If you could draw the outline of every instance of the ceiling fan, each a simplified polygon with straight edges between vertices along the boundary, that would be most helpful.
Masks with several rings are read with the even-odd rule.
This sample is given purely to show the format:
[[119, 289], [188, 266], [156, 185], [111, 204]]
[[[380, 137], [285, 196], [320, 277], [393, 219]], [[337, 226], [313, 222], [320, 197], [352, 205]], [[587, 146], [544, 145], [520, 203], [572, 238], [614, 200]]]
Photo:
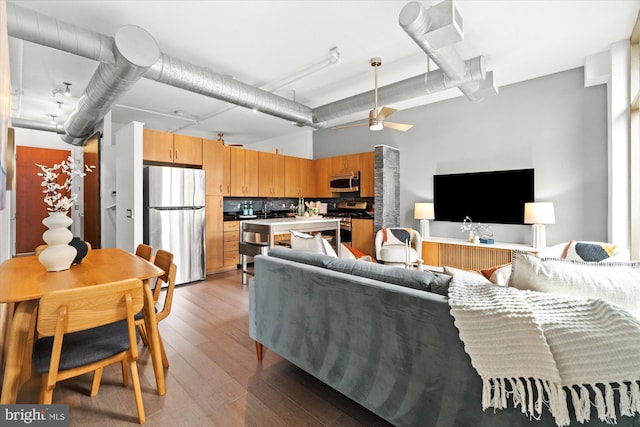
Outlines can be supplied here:
[[367, 122], [353, 124], [334, 127], [334, 130], [368, 125], [370, 130], [374, 131], [378, 131], [384, 128], [388, 128], [405, 132], [413, 127], [413, 125], [400, 123], [388, 122], [387, 123], [386, 118], [398, 110], [387, 107], [382, 107], [379, 111], [378, 106], [378, 68], [381, 64], [382, 60], [378, 57], [374, 57], [370, 61], [371, 66], [374, 67], [374, 108], [369, 113], [369, 118]]

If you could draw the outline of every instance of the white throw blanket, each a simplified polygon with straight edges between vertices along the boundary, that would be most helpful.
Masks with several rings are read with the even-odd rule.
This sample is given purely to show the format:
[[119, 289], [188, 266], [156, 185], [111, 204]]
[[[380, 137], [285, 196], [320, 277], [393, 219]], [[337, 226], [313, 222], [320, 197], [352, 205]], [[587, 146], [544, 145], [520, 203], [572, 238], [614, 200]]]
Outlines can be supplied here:
[[[490, 407], [501, 409], [507, 407], [507, 397], [511, 397], [515, 408], [520, 404], [522, 412], [538, 419], [545, 403], [559, 426], [570, 425], [567, 394], [574, 407], [576, 420], [581, 423], [590, 419], [591, 404], [595, 406], [600, 420], [612, 424], [616, 422], [616, 397], [620, 414], [630, 416], [640, 413], [640, 322], [622, 308], [599, 299], [577, 298], [497, 286], [469, 280], [468, 275], [453, 275], [449, 291], [449, 302], [453, 316], [466, 350], [483, 381], [482, 405], [484, 410]], [[590, 402], [589, 389], [595, 398]]]

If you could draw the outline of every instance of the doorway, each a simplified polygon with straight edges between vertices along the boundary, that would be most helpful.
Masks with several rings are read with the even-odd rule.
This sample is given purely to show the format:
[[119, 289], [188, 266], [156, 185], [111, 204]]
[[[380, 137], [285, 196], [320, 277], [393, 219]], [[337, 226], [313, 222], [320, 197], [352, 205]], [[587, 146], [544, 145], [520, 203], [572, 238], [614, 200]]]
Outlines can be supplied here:
[[71, 153], [71, 151], [20, 146], [16, 146], [16, 193], [15, 200], [16, 254], [32, 253], [37, 246], [45, 243], [42, 239], [42, 234], [46, 231], [46, 227], [42, 224], [42, 220], [48, 216], [47, 205], [43, 202], [42, 178], [36, 174], [41, 172], [36, 163], [51, 166], [67, 159]]

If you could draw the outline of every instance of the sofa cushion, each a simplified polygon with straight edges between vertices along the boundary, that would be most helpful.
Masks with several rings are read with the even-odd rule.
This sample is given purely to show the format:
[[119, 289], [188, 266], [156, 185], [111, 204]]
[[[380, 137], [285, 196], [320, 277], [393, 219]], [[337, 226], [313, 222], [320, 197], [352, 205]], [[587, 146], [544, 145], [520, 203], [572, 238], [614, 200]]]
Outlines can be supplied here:
[[518, 289], [583, 297], [599, 298], [627, 309], [631, 314], [640, 320], [640, 262], [614, 263], [605, 262], [591, 263], [570, 260], [551, 258], [541, 258], [526, 252], [515, 251], [512, 260], [512, 270], [509, 285]]
[[318, 253], [296, 250], [290, 248], [275, 246], [269, 250], [268, 255], [276, 257], [319, 267], [326, 268], [330, 262], [336, 259], [335, 257], [322, 253]]
[[447, 274], [441, 273], [434, 273], [435, 277], [433, 281], [432, 280], [430, 284], [431, 288], [431, 292], [439, 295], [448, 296], [448, 292], [450, 281], [452, 276]]
[[387, 266], [379, 264], [349, 259], [342, 259], [338, 258], [329, 263], [327, 267], [328, 269], [367, 278], [420, 290], [431, 291], [431, 283], [436, 278], [434, 273]]

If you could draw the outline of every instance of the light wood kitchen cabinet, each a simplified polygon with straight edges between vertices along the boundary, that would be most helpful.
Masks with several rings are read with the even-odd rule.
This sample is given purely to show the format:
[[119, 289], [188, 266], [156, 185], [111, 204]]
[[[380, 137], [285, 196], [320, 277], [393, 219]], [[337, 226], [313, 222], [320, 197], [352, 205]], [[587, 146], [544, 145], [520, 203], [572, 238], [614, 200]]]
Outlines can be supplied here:
[[224, 221], [223, 230], [224, 228], [224, 239], [223, 266], [225, 269], [230, 268], [236, 268], [240, 261], [239, 248], [239, 240], [240, 226], [239, 228], [240, 221]]
[[360, 197], [375, 197], [375, 152], [359, 153], [360, 159]]
[[300, 189], [302, 197], [315, 197], [315, 170], [314, 161], [310, 159], [301, 158], [300, 161]]
[[238, 197], [258, 197], [259, 176], [258, 152], [237, 147], [230, 147], [230, 178], [231, 196]]
[[202, 166], [202, 138], [175, 134], [149, 129], [143, 129], [143, 161], [173, 164]]
[[218, 271], [223, 267], [224, 242], [223, 201], [223, 197], [219, 195], [215, 196], [207, 195], [205, 200], [206, 246], [206, 272], [210, 273]]
[[320, 198], [331, 198], [335, 196], [330, 189], [330, 182], [332, 162], [332, 158], [323, 158], [321, 159], [314, 160], [314, 166], [315, 170], [314, 174], [315, 178], [315, 187], [314, 196]]
[[224, 146], [223, 141], [203, 139], [203, 157], [202, 166], [205, 171], [206, 187], [206, 195], [219, 196], [224, 195], [224, 185], [225, 185], [223, 177], [224, 171], [223, 163], [225, 159], [224, 156]]
[[265, 152], [259, 152], [258, 156], [259, 182], [259, 197], [284, 197], [284, 175], [285, 165], [284, 156], [277, 154]]
[[309, 159], [301, 158], [290, 156], [285, 156], [285, 197], [313, 197], [315, 191], [314, 186], [315, 180], [314, 165], [314, 161]]
[[331, 165], [331, 174], [333, 175], [343, 173], [345, 172], [358, 171], [360, 170], [360, 154], [350, 154], [348, 155], [336, 156], [332, 157]]
[[374, 221], [371, 219], [367, 219], [351, 218], [352, 230], [352, 245], [354, 248], [375, 258], [375, 249]]
[[230, 146], [223, 145], [222, 155], [223, 177], [223, 196], [231, 196], [231, 162], [230, 158], [231, 148]]

